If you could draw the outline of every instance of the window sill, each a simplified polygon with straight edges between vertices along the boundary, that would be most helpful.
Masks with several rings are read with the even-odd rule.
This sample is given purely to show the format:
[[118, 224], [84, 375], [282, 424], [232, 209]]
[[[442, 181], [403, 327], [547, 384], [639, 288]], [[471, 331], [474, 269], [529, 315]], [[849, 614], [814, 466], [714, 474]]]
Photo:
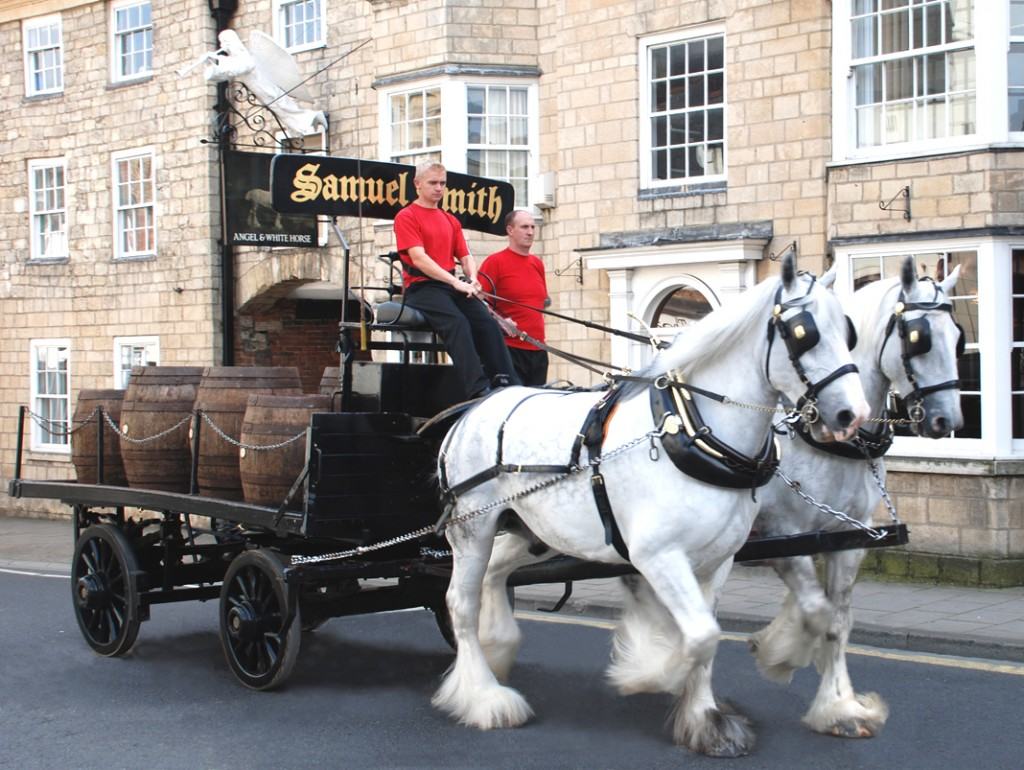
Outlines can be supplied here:
[[826, 162], [826, 168], [835, 169], [853, 166], [908, 161], [933, 159], [939, 157], [977, 154], [987, 152], [1011, 151], [1020, 150], [1024, 145], [1024, 138], [1020, 141], [1011, 141], [967, 144], [926, 148], [919, 145], [899, 151], [894, 150], [882, 151], [868, 155], [860, 155]]
[[116, 90], [151, 81], [154, 79], [154, 72], [146, 73], [111, 81], [107, 83], [106, 90]]
[[72, 462], [70, 447], [49, 449], [34, 447], [27, 451], [23, 459], [24, 461], [37, 462], [51, 462], [63, 464]]
[[980, 459], [944, 457], [896, 456], [888, 455], [885, 459], [886, 472], [917, 473], [927, 473], [962, 476], [1011, 476], [1024, 475], [1024, 459]]
[[114, 256], [112, 261], [116, 263], [123, 263], [146, 262], [155, 260], [157, 255], [155, 254], [145, 254], [141, 255], [119, 256]]
[[26, 265], [32, 266], [53, 265], [57, 265], [68, 264], [70, 260], [68, 256], [62, 257], [49, 257], [31, 258], [26, 261]]
[[724, 180], [715, 182], [693, 183], [684, 185], [649, 188], [642, 188], [638, 190], [638, 200], [653, 200], [665, 198], [691, 197], [697, 195], [727, 193], [727, 184]]
[[60, 91], [43, 92], [39, 93], [27, 94], [24, 97], [24, 102], [30, 103], [34, 103], [47, 101], [64, 97], [64, 92], [62, 88]]

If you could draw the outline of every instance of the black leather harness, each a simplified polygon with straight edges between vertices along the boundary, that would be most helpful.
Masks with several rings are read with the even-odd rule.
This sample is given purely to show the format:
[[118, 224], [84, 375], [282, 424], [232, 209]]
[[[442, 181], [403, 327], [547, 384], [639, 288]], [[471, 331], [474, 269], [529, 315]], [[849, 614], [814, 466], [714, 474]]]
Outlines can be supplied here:
[[[613, 383], [589, 411], [573, 443], [569, 463], [565, 465], [544, 464], [528, 465], [506, 463], [503, 457], [504, 429], [514, 413], [529, 399], [544, 395], [564, 395], [544, 391], [532, 393], [515, 405], [505, 417], [498, 431], [495, 464], [453, 486], [448, 485], [444, 446], [441, 451], [439, 466], [439, 482], [446, 506], [436, 528], [438, 534], [442, 531], [460, 495], [504, 473], [547, 473], [562, 476], [579, 472], [582, 447], [588, 450], [592, 492], [605, 533], [605, 543], [612, 545], [622, 558], [629, 562], [629, 553], [614, 516], [600, 468], [601, 454], [607, 423], [625, 392], [627, 382], [644, 382], [649, 386], [651, 408], [655, 423], [661, 429], [662, 444], [676, 468], [693, 478], [720, 487], [753, 490], [769, 482], [779, 464], [779, 450], [771, 431], [756, 457], [743, 455], [719, 439], [703, 420], [691, 394], [698, 394], [725, 403], [725, 396], [686, 384], [665, 374], [655, 378], [617, 374]], [[815, 384], [809, 380], [799, 359], [818, 342], [818, 334], [812, 314], [801, 309], [791, 318], [783, 319], [783, 313], [806, 304], [814, 284], [813, 280], [804, 296], [795, 300], [781, 302], [782, 286], [776, 292], [773, 313], [768, 323], [768, 350], [764, 367], [767, 376], [772, 342], [777, 331], [785, 343], [791, 362], [807, 389], [798, 406], [813, 408], [817, 396], [823, 388], [843, 375], [858, 371], [853, 364], [845, 364]]]
[[692, 394], [697, 393], [720, 401], [724, 399], [717, 394], [687, 385], [677, 380], [670, 380], [667, 387], [650, 387], [650, 402], [655, 424], [664, 427], [661, 442], [673, 464], [685, 474], [700, 481], [717, 486], [736, 489], [754, 489], [765, 485], [772, 479], [781, 454], [771, 431], [757, 455], [750, 457], [739, 452], [717, 437], [703, 419]]
[[892, 445], [894, 433], [891, 425], [885, 422], [881, 433], [876, 434], [859, 427], [856, 437], [849, 441], [818, 442], [811, 436], [802, 423], [798, 423], [795, 429], [798, 436], [811, 447], [829, 454], [847, 459], [862, 460], [866, 458], [877, 459], [885, 455]]

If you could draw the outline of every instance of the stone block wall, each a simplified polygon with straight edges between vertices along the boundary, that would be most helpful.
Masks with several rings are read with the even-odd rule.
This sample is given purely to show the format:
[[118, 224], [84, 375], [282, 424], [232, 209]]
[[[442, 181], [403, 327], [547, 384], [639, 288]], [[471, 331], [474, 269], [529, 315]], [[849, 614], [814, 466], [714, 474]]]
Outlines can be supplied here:
[[[206, 365], [213, 363], [217, 320], [217, 274], [214, 260], [216, 173], [212, 151], [199, 141], [207, 136], [211, 87], [201, 80], [178, 80], [173, 71], [210, 46], [212, 22], [204, 2], [154, 3], [154, 76], [130, 83], [109, 83], [108, 3], [73, 4], [61, 12], [65, 83], [61, 94], [25, 97], [21, 20], [6, 20], [0, 26], [4, 55], [0, 61], [0, 81], [6, 101], [3, 122], [4, 153], [0, 159], [0, 239], [0, 446], [0, 482], [5, 488], [14, 462], [17, 405], [29, 403], [29, 341], [42, 338], [70, 338], [71, 408], [80, 389], [113, 387], [113, 337], [152, 335], [160, 337], [161, 364]], [[154, 148], [157, 220], [157, 254], [154, 258], [116, 260], [113, 252], [112, 153], [145, 147]], [[56, 262], [31, 262], [27, 159], [65, 157], [66, 161], [66, 203], [70, 256]], [[25, 476], [37, 478], [74, 477], [68, 456], [28, 452]], [[10, 502], [25, 513], [52, 510], [39, 502]]]

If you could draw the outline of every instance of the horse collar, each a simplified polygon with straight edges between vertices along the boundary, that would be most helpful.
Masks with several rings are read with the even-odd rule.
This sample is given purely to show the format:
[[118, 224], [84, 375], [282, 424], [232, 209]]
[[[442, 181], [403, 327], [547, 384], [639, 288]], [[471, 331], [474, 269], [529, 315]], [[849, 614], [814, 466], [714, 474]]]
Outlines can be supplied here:
[[770, 432], [757, 456], [748, 456], [736, 450], [717, 437], [703, 419], [691, 393], [679, 378], [673, 378], [672, 386], [664, 388], [650, 388], [650, 402], [655, 424], [664, 426], [661, 442], [673, 463], [682, 472], [701, 481], [717, 486], [739, 489], [748, 488], [752, 490], [769, 482], [779, 464], [779, 447]]

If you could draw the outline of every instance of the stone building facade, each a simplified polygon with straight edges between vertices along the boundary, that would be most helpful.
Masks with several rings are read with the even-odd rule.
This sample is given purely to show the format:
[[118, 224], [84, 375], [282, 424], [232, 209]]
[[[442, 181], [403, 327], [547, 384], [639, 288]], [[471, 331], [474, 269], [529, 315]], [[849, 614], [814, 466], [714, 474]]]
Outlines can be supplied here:
[[[290, 49], [331, 125], [325, 142], [330, 154], [404, 162], [440, 157], [450, 169], [509, 179], [538, 222], [537, 252], [544, 260], [555, 310], [618, 327], [686, 323], [774, 271], [770, 257], [795, 248], [801, 267], [818, 272], [834, 263], [842, 292], [890, 271], [898, 256], [916, 254], [923, 270], [963, 268], [957, 315], [968, 331], [964, 405], [970, 420], [961, 435], [935, 443], [900, 437], [888, 462], [898, 509], [913, 529], [910, 553], [941, 554], [945, 562], [906, 559], [904, 572], [970, 571], [979, 582], [1013, 581], [1024, 563], [1024, 510], [1019, 503], [1024, 454], [1024, 232], [1022, 103], [1024, 40], [1014, 36], [1024, 11], [1020, 0], [833, 0], [360, 0], [241, 0], [230, 24], [243, 35], [262, 29]], [[5, 332], [0, 339], [0, 477], [11, 473], [14, 405], [29, 401], [29, 358], [34, 340], [70, 340], [70, 392], [110, 384], [114, 338], [159, 337], [160, 363], [214, 363], [222, 360], [216, 156], [206, 137], [216, 91], [197, 74], [181, 79], [173, 71], [215, 45], [214, 23], [204, 2], [153, 2], [152, 74], [126, 83], [111, 82], [111, 17], [120, 2], [0, 2], [0, 37], [6, 45], [0, 83], [13, 106], [1, 120], [10, 151], [2, 158], [0, 296]], [[238, 363], [284, 363], [301, 340], [308, 348], [307, 390], [333, 341], [333, 323], [308, 311], [311, 303], [340, 296], [342, 251], [330, 234], [321, 250], [235, 248], [233, 356]], [[145, 258], [119, 258], [112, 247], [111, 156], [140, 146], [156, 150], [157, 252]], [[66, 157], [69, 256], [39, 258], [30, 248], [29, 161]], [[26, 95], [25, 24], [58, 14], [65, 48], [65, 84], [58, 94]], [[338, 221], [353, 250], [352, 284], [381, 285], [388, 277], [377, 256], [394, 248], [390, 222], [344, 218]], [[636, 366], [646, 360], [643, 346], [552, 319], [547, 328], [551, 343], [581, 355]], [[57, 453], [31, 452], [33, 472], [66, 475], [66, 460]], [[551, 375], [589, 384], [590, 372], [557, 363]], [[479, 256], [502, 247], [502, 239], [475, 234], [470, 245]]]

